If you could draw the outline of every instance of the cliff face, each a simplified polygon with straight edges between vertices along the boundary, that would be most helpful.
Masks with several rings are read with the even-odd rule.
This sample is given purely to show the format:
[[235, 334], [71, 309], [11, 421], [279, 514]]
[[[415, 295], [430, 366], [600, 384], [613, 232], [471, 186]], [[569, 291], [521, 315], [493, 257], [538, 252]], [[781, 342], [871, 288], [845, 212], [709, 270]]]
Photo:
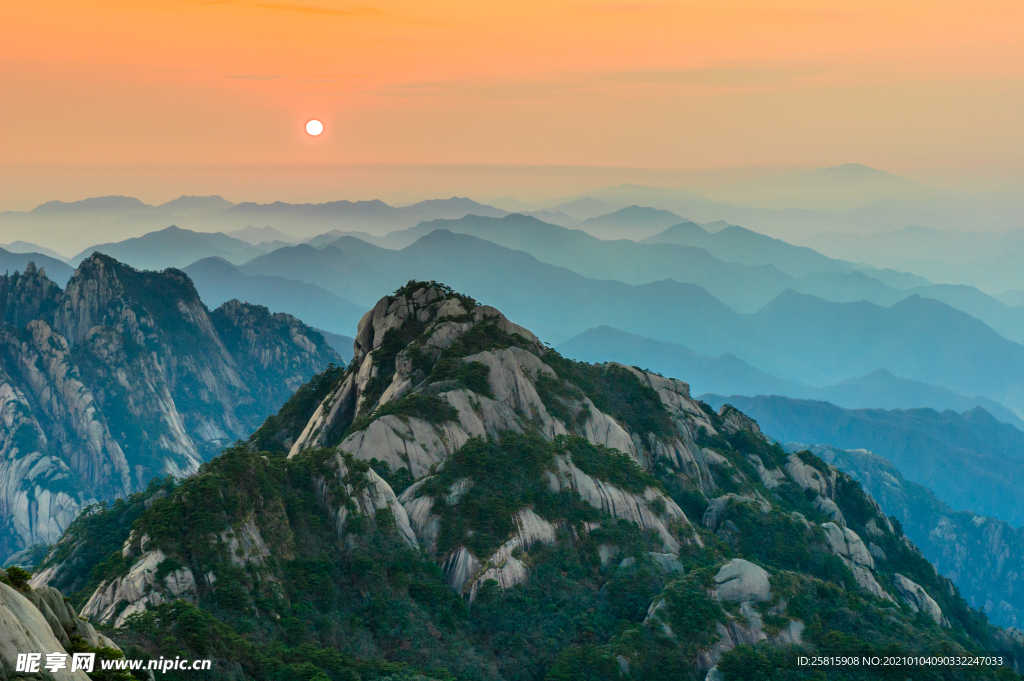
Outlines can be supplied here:
[[[81, 516], [50, 553], [32, 583], [61, 587], [89, 615], [145, 648], [183, 637], [198, 620], [215, 621], [196, 642], [261, 680], [296, 659], [345, 678], [340, 669], [360, 669], [356, 656], [409, 664], [435, 678], [525, 679], [556, 678], [704, 678], [744, 679], [778, 662], [775, 651], [790, 645], [820, 651], [993, 649], [996, 634], [851, 477], [806, 450], [792, 454], [768, 442], [754, 421], [728, 405], [717, 412], [691, 398], [686, 383], [631, 367], [567, 361], [496, 310], [435, 283], [411, 282], [368, 312], [360, 323], [349, 368], [325, 373], [305, 385], [244, 445], [234, 446], [180, 486], [165, 482], [112, 509]], [[232, 321], [225, 348], [248, 347], [252, 357], [270, 356], [242, 324]], [[236, 318], [230, 307], [213, 315], [216, 328]], [[252, 635], [267, 657], [242, 651]], [[1015, 633], [999, 645], [1014, 648]]]
[[52, 543], [87, 503], [123, 497], [145, 488], [153, 476], [188, 476], [229, 442], [246, 436], [285, 401], [289, 390], [339, 359], [318, 333], [287, 315], [271, 315], [266, 309], [232, 300], [211, 314], [203, 304], [187, 276], [178, 271], [140, 272], [98, 253], [81, 264], [63, 292], [35, 268], [0, 279], [0, 296], [5, 324], [0, 329], [0, 406], [6, 415], [0, 439], [0, 519], [0, 558], [34, 543]]

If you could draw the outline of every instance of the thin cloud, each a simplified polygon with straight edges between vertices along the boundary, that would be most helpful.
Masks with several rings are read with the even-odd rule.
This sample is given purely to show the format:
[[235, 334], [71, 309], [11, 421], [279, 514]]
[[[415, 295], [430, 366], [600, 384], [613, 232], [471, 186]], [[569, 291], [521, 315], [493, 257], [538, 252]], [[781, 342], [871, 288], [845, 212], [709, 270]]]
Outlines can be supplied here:
[[255, 2], [251, 0], [183, 0], [189, 4], [210, 5], [232, 5], [245, 6], [277, 11], [283, 11], [307, 14], [342, 16], [352, 17], [379, 14], [377, 9], [370, 7], [357, 7], [344, 9], [309, 5], [296, 5], [280, 2]]
[[737, 66], [694, 69], [630, 71], [609, 73], [598, 76], [604, 80], [628, 83], [651, 83], [695, 85], [732, 88], [737, 87], [771, 87], [791, 84], [806, 76], [823, 73], [823, 69], [800, 69], [790, 68]]
[[377, 9], [364, 7], [349, 9], [339, 9], [311, 6], [302, 6], [274, 3], [264, 3], [255, 2], [246, 4], [265, 9], [288, 11], [300, 13], [345, 16], [362, 16], [370, 14], [379, 14]]
[[232, 79], [250, 81], [265, 81], [283, 79], [284, 75], [270, 75], [248, 74], [241, 74], [237, 75], [230, 75], [225, 77]]
[[659, 4], [610, 4], [608, 5], [586, 5], [581, 8], [585, 10], [612, 13], [640, 12], [664, 9], [664, 6]]

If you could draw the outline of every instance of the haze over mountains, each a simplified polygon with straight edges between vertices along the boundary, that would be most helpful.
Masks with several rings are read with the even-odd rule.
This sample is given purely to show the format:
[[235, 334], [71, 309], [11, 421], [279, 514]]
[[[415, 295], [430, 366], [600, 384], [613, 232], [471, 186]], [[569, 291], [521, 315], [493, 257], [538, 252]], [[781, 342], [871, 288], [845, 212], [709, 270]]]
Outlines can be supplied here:
[[[568, 356], [591, 361], [613, 359], [673, 375], [688, 375], [699, 392], [827, 400], [842, 408], [970, 410], [980, 406], [1002, 423], [1024, 428], [1024, 294], [1008, 290], [994, 296], [951, 275], [925, 278], [901, 261], [874, 257], [877, 252], [920, 255], [919, 261], [975, 263], [998, 253], [1008, 263], [1024, 251], [1012, 233], [979, 237], [904, 226], [890, 235], [781, 239], [750, 228], [778, 218], [796, 223], [829, 214], [821, 230], [839, 219], [861, 220], [888, 209], [889, 218], [902, 221], [916, 202], [936, 201], [935, 193], [897, 177], [851, 165], [744, 188], [751, 202], [743, 209], [689, 192], [625, 185], [541, 205], [496, 199], [497, 207], [461, 198], [425, 201], [401, 208], [378, 201], [338, 201], [320, 204], [231, 203], [219, 197], [184, 197], [155, 207], [127, 197], [106, 197], [71, 203], [51, 202], [26, 213], [0, 213], [5, 239], [30, 233], [44, 243], [47, 234], [58, 232], [83, 242], [71, 265], [97, 250], [141, 269], [181, 268], [210, 307], [237, 298], [293, 315], [330, 335], [352, 337], [357, 321], [383, 291], [394, 290], [410, 279], [443, 281], [500, 308]], [[0, 254], [0, 265], [13, 273], [34, 259], [58, 283], [69, 280], [73, 269], [22, 239]], [[127, 237], [90, 245], [88, 234], [121, 231]], [[790, 196], [797, 208], [772, 203], [772, 196]], [[816, 206], [809, 198], [819, 191], [827, 198]]]
[[667, 375], [687, 375], [695, 394], [711, 392], [735, 395], [778, 395], [827, 401], [841, 407], [858, 408], [902, 409], [920, 407], [961, 412], [980, 406], [1001, 421], [1024, 430], [1024, 420], [994, 400], [984, 397], [962, 395], [946, 389], [916, 381], [898, 378], [886, 369], [878, 369], [866, 375], [847, 379], [832, 385], [817, 387], [792, 382], [761, 371], [731, 354], [709, 357], [670, 342], [658, 341], [604, 326], [589, 330], [557, 346], [560, 353], [581, 361], [596, 361], [600, 357], [626, 364], [640, 366]]
[[[1024, 308], [1014, 306], [1012, 293], [996, 298], [967, 285], [936, 285], [916, 275], [839, 259], [723, 221], [700, 225], [664, 208], [629, 205], [628, 199], [693, 206], [697, 195], [625, 185], [514, 214], [505, 209], [524, 207], [509, 200], [500, 209], [457, 197], [396, 208], [379, 201], [314, 204], [232, 204], [218, 197], [184, 197], [155, 207], [127, 197], [109, 197], [72, 203], [49, 202], [28, 213], [0, 215], [0, 224], [73, 221], [127, 227], [175, 217], [201, 230], [219, 224], [227, 233], [206, 232], [175, 225], [84, 249], [72, 262], [98, 250], [142, 269], [184, 268], [211, 302], [239, 297], [296, 315], [331, 333], [351, 334], [354, 322], [379, 293], [412, 278], [443, 280], [493, 296], [493, 301], [535, 328], [552, 344], [575, 340], [569, 352], [587, 354], [586, 344], [597, 340], [589, 331], [603, 325], [623, 333], [624, 351], [638, 363], [655, 368], [666, 360], [665, 349], [636, 339], [677, 346], [671, 353], [722, 357], [707, 390], [719, 392], [777, 392], [796, 397], [832, 397], [845, 406], [983, 406], [1008, 423], [1024, 402], [1016, 364], [1024, 334]], [[772, 186], [746, 188], [750, 196], [823, 191], [841, 203], [908, 194], [923, 198], [928, 192], [900, 178], [853, 166], [789, 177]], [[70, 277], [70, 269], [38, 256], [55, 278]], [[9, 271], [25, 265], [27, 255], [7, 254]], [[572, 226], [566, 228], [537, 218], [542, 212]], [[611, 352], [606, 329], [601, 349]], [[800, 210], [822, 210], [805, 202]]]

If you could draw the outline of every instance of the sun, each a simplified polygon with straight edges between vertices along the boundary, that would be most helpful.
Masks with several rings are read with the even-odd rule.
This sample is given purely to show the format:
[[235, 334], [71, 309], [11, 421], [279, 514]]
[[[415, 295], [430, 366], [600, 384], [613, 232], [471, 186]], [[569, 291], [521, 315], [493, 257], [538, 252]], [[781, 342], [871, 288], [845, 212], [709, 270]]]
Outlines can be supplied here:
[[305, 127], [306, 131], [309, 135], [316, 136], [320, 135], [323, 131], [324, 127], [321, 121], [313, 119], [306, 123]]

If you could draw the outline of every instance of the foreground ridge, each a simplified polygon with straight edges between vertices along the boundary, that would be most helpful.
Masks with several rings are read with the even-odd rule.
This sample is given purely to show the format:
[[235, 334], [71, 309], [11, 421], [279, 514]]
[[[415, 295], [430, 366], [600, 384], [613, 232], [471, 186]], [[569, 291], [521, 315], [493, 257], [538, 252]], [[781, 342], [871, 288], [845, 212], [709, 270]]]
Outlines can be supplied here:
[[[167, 479], [109, 508], [80, 516], [40, 566], [32, 584], [54, 584], [120, 642], [156, 652], [170, 637], [185, 655], [211, 656], [253, 678], [352, 678], [611, 679], [704, 678], [746, 679], [757, 669], [783, 668], [793, 648], [821, 653], [1021, 651], [1021, 632], [992, 628], [936, 570], [852, 478], [807, 451], [789, 453], [764, 438], [755, 422], [727, 404], [718, 412], [690, 397], [688, 384], [633, 367], [568, 361], [496, 310], [435, 282], [412, 282], [377, 304], [360, 322], [349, 368], [331, 368], [302, 387], [248, 439], [204, 465], [195, 477], [179, 482]], [[974, 669], [942, 678], [997, 678], [1000, 672]]]

